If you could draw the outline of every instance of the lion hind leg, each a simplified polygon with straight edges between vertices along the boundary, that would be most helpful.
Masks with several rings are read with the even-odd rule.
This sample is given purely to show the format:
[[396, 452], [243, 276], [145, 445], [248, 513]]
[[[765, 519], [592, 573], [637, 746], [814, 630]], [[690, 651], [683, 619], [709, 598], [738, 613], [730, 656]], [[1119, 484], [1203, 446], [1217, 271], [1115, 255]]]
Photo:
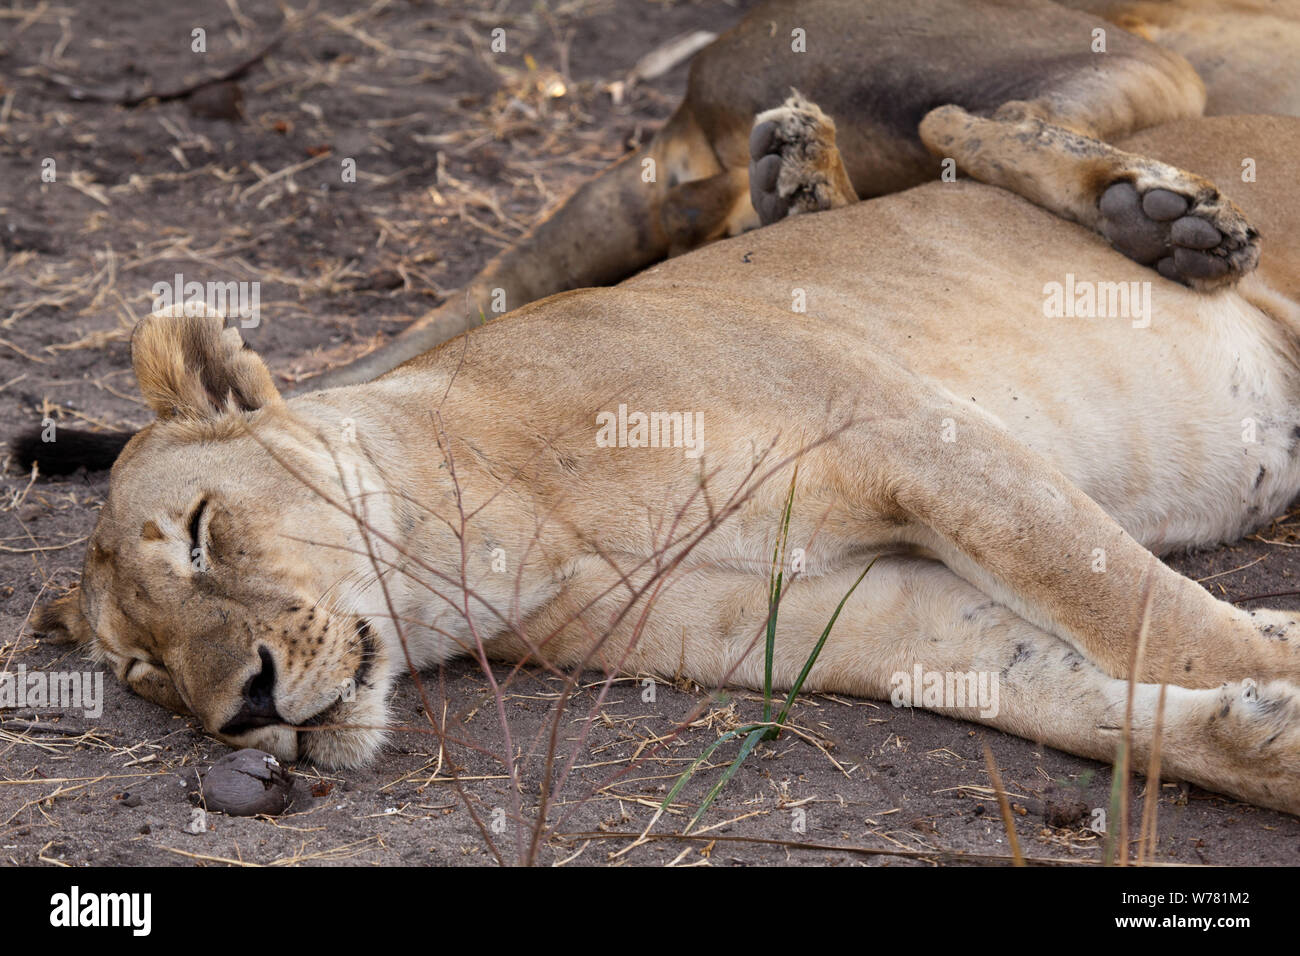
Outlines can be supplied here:
[[[810, 676], [806, 689], [869, 695], [985, 724], [1084, 757], [1113, 762], [1125, 738], [1130, 684], [1103, 671], [1067, 643], [1021, 617], [938, 562], [919, 558], [887, 557], [879, 560], [850, 600]], [[1177, 674], [1170, 674], [1162, 705], [1159, 683], [1135, 683], [1127, 733], [1131, 768], [1145, 774], [1159, 724], [1162, 776], [1188, 781], [1240, 799], [1289, 812], [1300, 812], [1300, 687], [1287, 681], [1239, 681], [1204, 690], [1176, 686]], [[795, 675], [832, 610], [856, 575], [852, 571], [795, 581], [782, 602], [778, 620], [777, 677], [785, 684]], [[744, 682], [761, 687], [761, 643], [749, 656]]]
[[[952, 688], [986, 687], [976, 707], [967, 706], [956, 714], [1080, 756], [1113, 762], [1126, 742], [1130, 769], [1136, 774], [1146, 774], [1159, 729], [1160, 773], [1163, 778], [1184, 780], [1236, 798], [1291, 813], [1300, 812], [1300, 687], [1284, 680], [1259, 684], [1247, 679], [1204, 690], [1167, 685], [1163, 701], [1158, 683], [1133, 683], [1110, 676], [1065, 643], [988, 600], [978, 605], [958, 587], [950, 587], [948, 605], [940, 594], [931, 598], [927, 613], [933, 623], [927, 639], [910, 642], [914, 658], [911, 675], [901, 680], [937, 682], [942, 674], [944, 695]], [[922, 686], [916, 705], [951, 713], [954, 700], [941, 700], [945, 706], [931, 707], [924, 696], [929, 688]], [[971, 629], [980, 635], [972, 651]]]
[[[935, 559], [887, 553], [877, 558], [844, 606], [802, 689], [807, 692], [850, 694], [928, 710], [979, 723], [1086, 758], [1113, 761], [1124, 738], [1130, 683], [1107, 673], [1065, 641], [1042, 629]], [[615, 615], [625, 595], [614, 583], [622, 579], [608, 566], [592, 561], [574, 578], [570, 607], [547, 609], [555, 617], [533, 622], [537, 634], [558, 633], [546, 650], [561, 663], [598, 659], [611, 671], [690, 679], [704, 687], [735, 685], [763, 688], [765, 672], [764, 634], [767, 611], [767, 581], [764, 575], [698, 566], [668, 580], [648, 614]], [[1300, 812], [1300, 689], [1288, 681], [1238, 682], [1196, 690], [1171, 684], [1184, 675], [1179, 671], [1157, 679], [1169, 681], [1162, 710], [1159, 683], [1136, 683], [1127, 734], [1132, 768], [1145, 773], [1159, 720], [1163, 777], [1187, 780], [1231, 796], [1289, 812]], [[802, 671], [823, 629], [869, 559], [860, 553], [852, 565], [791, 580], [779, 604], [773, 666], [774, 686], [786, 690]], [[621, 619], [615, 634], [592, 652], [600, 627], [568, 625], [575, 614], [597, 622]]]
[[745, 169], [729, 168], [711, 176], [680, 183], [669, 190], [659, 210], [660, 221], [669, 241], [669, 255], [673, 256], [689, 251], [714, 240], [746, 231], [760, 224], [750, 207], [747, 193], [748, 177]]
[[1172, 280], [1206, 291], [1232, 283], [1255, 268], [1259, 257], [1259, 235], [1240, 209], [1207, 180], [1167, 164], [1125, 152], [1092, 137], [1045, 121], [1030, 104], [1012, 103], [1001, 108], [991, 117], [976, 116], [955, 105], [942, 106], [927, 114], [920, 127], [921, 138], [933, 153], [954, 159], [960, 170], [984, 182], [1008, 189], [1045, 208], [1099, 232], [1120, 252]]
[[[367, 382], [424, 352], [487, 321], [550, 295], [579, 288], [615, 284], [674, 252], [685, 251], [677, 245], [682, 235], [669, 235], [663, 220], [666, 203], [684, 184], [714, 176], [722, 169], [701, 127], [686, 106], [681, 107], [645, 148], [628, 154], [579, 187], [568, 199], [489, 263], [468, 284], [435, 309], [417, 319], [379, 349], [304, 382], [298, 393]], [[743, 196], [743, 182], [732, 191]]]

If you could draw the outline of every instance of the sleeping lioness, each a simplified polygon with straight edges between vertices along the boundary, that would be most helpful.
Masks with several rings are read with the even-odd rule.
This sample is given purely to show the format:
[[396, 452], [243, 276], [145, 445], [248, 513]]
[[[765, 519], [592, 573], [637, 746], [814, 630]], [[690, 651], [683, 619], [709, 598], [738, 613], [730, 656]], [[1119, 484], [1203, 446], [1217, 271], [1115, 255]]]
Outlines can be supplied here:
[[[372, 383], [283, 400], [263, 363], [219, 317], [154, 314], [136, 328], [131, 355], [142, 391], [158, 417], [123, 450], [87, 554], [80, 593], [45, 610], [40, 629], [84, 642], [140, 695], [190, 713], [227, 742], [333, 766], [363, 763], [381, 746], [392, 684], [404, 670], [464, 653], [761, 687], [769, 564], [793, 467], [797, 464], [789, 545], [805, 555], [780, 607], [774, 679], [789, 686], [840, 598], [874, 558], [810, 674], [805, 689], [887, 698], [896, 673], [980, 671], [999, 680], [997, 712], [938, 704], [934, 708], [1097, 759], [1114, 757], [1133, 676], [1132, 760], [1145, 767], [1164, 681], [1163, 772], [1268, 807], [1300, 813], [1300, 616], [1234, 608], [1165, 566], [1153, 553], [1232, 540], [1280, 511], [1300, 490], [1300, 262], [1298, 258], [1300, 121], [1258, 117], [1187, 121], [1147, 132], [1126, 147], [1228, 183], [1248, 155], [1260, 173], [1232, 195], [1272, 241], [1254, 274], [1208, 295], [1159, 278], [1094, 234], [997, 187], [943, 182], [781, 223], [671, 260], [616, 287], [557, 294], [422, 355]], [[1083, 314], [1081, 293], [1062, 316], [1059, 290], [1136, 282], [1127, 314]], [[657, 416], [659, 441], [649, 440], [635, 415]]]

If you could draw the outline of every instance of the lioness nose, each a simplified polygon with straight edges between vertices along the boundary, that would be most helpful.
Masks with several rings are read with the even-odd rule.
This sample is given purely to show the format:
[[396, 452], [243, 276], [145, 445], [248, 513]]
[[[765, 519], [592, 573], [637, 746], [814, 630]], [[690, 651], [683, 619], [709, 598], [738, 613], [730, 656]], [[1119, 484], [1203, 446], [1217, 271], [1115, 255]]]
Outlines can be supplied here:
[[241, 708], [231, 720], [220, 729], [222, 734], [237, 735], [257, 728], [285, 722], [275, 707], [274, 690], [276, 681], [275, 666], [270, 653], [265, 647], [259, 647], [258, 651], [261, 667], [259, 672], [248, 680], [243, 690]]

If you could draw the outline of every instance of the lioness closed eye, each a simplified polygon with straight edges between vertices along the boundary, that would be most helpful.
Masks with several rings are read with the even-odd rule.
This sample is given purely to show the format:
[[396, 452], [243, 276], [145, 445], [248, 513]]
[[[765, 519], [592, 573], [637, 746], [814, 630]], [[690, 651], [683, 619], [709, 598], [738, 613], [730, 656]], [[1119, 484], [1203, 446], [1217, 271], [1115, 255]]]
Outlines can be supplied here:
[[[754, 461], [800, 463], [789, 542], [806, 550], [804, 570], [783, 599], [774, 678], [788, 686], [848, 585], [874, 555], [878, 563], [850, 600], [805, 687], [886, 699], [897, 672], [988, 672], [999, 679], [998, 707], [939, 708], [1087, 757], [1112, 758], [1123, 720], [1130, 664], [1145, 605], [1149, 633], [1137, 678], [1133, 731], [1136, 767], [1151, 745], [1160, 681], [1168, 681], [1162, 740], [1165, 773], [1267, 806], [1300, 813], [1300, 634], [1294, 614], [1236, 609], [1165, 566], [1150, 552], [1231, 540], [1280, 510], [1300, 491], [1297, 269], [1289, 242], [1300, 219], [1294, 176], [1300, 121], [1258, 118], [1196, 121], [1145, 134], [1143, 149], [1197, 166], [1200, 144], [1230, 141], [1291, 172], [1241, 199], [1277, 243], [1252, 277], [1210, 298], [1166, 281], [1152, 290], [1148, 317], [1049, 318], [1043, 290], [1070, 275], [1090, 281], [1143, 282], [1152, 276], [1095, 235], [1001, 190], [976, 184], [938, 184], [808, 217], [675, 259], [620, 286], [553, 296], [413, 360], [373, 383], [282, 400], [261, 360], [214, 316], [151, 315], [136, 330], [131, 351], [141, 389], [158, 416], [122, 453], [87, 553], [80, 596], [48, 609], [41, 626], [85, 640], [141, 695], [193, 714], [223, 740], [335, 766], [365, 762], [381, 744], [392, 683], [406, 666], [399, 631], [419, 667], [485, 642], [489, 654], [761, 687], [767, 565], [790, 473], [755, 482]], [[621, 408], [691, 415], [703, 445], [597, 437]], [[616, 616], [665, 553], [681, 558], [652, 605]], [[804, 292], [806, 313], [791, 313], [792, 287]], [[689, 536], [721, 515], [717, 533]]]

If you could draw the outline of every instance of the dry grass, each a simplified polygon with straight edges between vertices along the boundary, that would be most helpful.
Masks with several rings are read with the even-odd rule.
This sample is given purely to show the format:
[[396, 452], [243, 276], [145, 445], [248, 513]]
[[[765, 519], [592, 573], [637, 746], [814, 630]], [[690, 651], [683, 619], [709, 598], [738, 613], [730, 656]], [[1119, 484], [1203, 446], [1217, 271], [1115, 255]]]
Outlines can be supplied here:
[[[0, 347], [41, 365], [63, 352], [103, 349], [126, 340], [136, 321], [153, 309], [152, 284], [179, 271], [204, 278], [262, 283], [263, 310], [278, 320], [339, 317], [339, 299], [376, 298], [393, 319], [410, 320], [441, 300], [469, 274], [463, 264], [449, 264], [443, 250], [476, 237], [494, 248], [505, 247], [582, 177], [604, 166], [623, 150], [606, 130], [590, 128], [589, 104], [608, 95], [597, 84], [573, 82], [564, 65], [555, 69], [485, 54], [479, 26], [507, 22], [513, 42], [527, 48], [601, 6], [583, 1], [502, 16], [489, 5], [437, 4], [427, 22], [439, 28], [412, 43], [410, 21], [390, 18], [394, 4], [380, 0], [346, 15], [282, 6], [283, 20], [256, 24], [232, 2], [234, 29], [211, 55], [222, 64], [191, 75], [179, 67], [158, 66], [131, 124], [134, 136], [162, 137], [175, 163], [129, 170], [121, 183], [101, 183], [85, 168], [59, 168], [59, 182], [85, 197], [75, 246], [56, 256], [19, 250], [0, 266]], [[257, 160], [233, 161], [206, 127], [154, 108], [160, 100], [179, 99], [217, 79], [239, 78], [251, 95], [294, 106], [244, 115], [243, 129], [273, 138], [312, 138], [311, 152], [267, 168]], [[382, 158], [359, 160], [356, 189], [365, 195], [364, 221], [351, 227], [373, 247], [367, 256], [301, 257], [303, 214], [320, 221], [329, 214], [311, 199], [323, 180], [341, 188], [335, 144], [360, 138]], [[18, 70], [20, 77], [45, 83], [54, 99], [135, 101], [94, 78], [96, 63], [77, 61], [88, 45], [63, 41], [44, 49], [39, 62]], [[0, 131], [36, 141], [74, 122], [72, 113], [35, 112], [30, 98], [9, 92]], [[342, 129], [316, 103], [372, 98], [424, 105], [391, 117], [386, 109]], [[17, 22], [8, 42], [43, 23], [79, 36], [77, 10], [41, 4], [31, 11], [6, 11]], [[475, 69], [495, 75], [490, 96], [451, 96], [427, 88], [431, 82], [456, 77], [472, 59]], [[298, 359], [283, 375], [291, 382], [375, 347], [373, 340]], [[64, 339], [8, 333], [50, 315], [76, 319], [79, 329]], [[75, 136], [78, 148], [114, 152], [100, 137], [122, 133], [90, 124]], [[196, 200], [179, 210], [160, 199], [181, 184]], [[486, 156], [494, 168], [480, 182], [458, 171]], [[398, 142], [421, 147], [419, 165], [386, 159], [409, 154]], [[451, 9], [461, 26], [452, 39], [439, 39]], [[343, 41], [344, 54], [322, 61], [314, 51]], [[528, 148], [505, 149], [499, 144], [523, 136]], [[40, 228], [28, 242], [47, 241]], [[641, 103], [656, 96], [645, 87]]]

